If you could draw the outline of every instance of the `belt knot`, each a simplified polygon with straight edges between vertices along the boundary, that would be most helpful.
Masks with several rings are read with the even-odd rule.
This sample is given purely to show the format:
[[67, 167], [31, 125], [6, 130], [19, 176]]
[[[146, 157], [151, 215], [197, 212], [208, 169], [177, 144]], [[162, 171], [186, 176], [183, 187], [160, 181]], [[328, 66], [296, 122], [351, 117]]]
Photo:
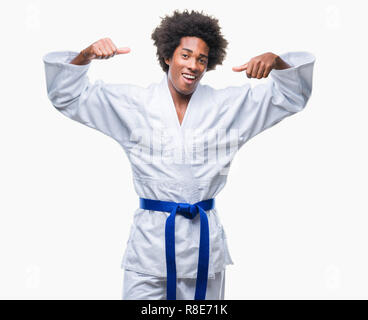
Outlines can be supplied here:
[[178, 203], [177, 212], [183, 214], [186, 218], [193, 219], [197, 215], [199, 211], [197, 205], [190, 204], [186, 203]]

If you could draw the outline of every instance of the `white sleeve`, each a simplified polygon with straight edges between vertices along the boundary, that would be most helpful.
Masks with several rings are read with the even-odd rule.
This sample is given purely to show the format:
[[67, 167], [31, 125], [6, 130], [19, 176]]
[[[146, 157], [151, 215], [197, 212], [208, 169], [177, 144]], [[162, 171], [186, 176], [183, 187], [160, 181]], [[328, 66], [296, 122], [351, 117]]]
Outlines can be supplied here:
[[281, 59], [289, 64], [291, 68], [280, 70], [273, 69], [269, 75], [270, 77], [266, 83], [258, 84], [252, 88], [249, 83], [243, 86], [237, 87], [229, 87], [218, 91], [217, 97], [221, 99], [221, 103], [223, 110], [223, 114], [222, 125], [229, 129], [234, 129], [238, 130], [239, 140], [239, 148], [246, 142], [253, 137], [266, 129], [271, 127], [287, 117], [300, 111], [306, 106], [307, 102], [311, 95], [312, 89], [313, 68], [315, 61], [315, 56], [308, 52], [289, 52], [280, 55]]
[[79, 53], [68, 51], [52, 52], [45, 55], [43, 59], [45, 65], [46, 83], [48, 96], [54, 107], [67, 117], [93, 128], [111, 137], [122, 145], [129, 140], [132, 128], [137, 125], [138, 114], [140, 111], [140, 102], [143, 88], [137, 86], [125, 84], [106, 84], [101, 79], [91, 84], [88, 78], [87, 72], [91, 64], [83, 65], [76, 65], [68, 63]]

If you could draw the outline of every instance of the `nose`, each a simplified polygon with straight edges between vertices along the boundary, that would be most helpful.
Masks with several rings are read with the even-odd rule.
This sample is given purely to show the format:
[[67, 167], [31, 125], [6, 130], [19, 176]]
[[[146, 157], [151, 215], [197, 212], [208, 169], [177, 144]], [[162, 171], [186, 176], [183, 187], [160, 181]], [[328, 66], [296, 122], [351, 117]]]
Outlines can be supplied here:
[[198, 69], [198, 65], [196, 59], [192, 58], [194, 59], [189, 59], [188, 62], [188, 66], [187, 64], [188, 69], [193, 70], [195, 73]]

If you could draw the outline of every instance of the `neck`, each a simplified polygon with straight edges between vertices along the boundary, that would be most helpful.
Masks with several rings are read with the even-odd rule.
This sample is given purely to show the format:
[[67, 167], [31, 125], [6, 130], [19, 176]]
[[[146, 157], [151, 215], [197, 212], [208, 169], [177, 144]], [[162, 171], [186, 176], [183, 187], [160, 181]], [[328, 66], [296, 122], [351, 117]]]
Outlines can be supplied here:
[[193, 93], [192, 93], [188, 95], [183, 94], [177, 91], [168, 78], [168, 84], [169, 90], [171, 94], [175, 107], [180, 108], [186, 108]]

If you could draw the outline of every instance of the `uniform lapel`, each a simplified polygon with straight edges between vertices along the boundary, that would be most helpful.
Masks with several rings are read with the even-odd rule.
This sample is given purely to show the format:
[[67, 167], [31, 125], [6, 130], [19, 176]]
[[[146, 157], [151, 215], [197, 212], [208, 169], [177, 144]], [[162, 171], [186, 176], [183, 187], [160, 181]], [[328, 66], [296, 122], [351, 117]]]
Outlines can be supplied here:
[[169, 118], [171, 122], [169, 127], [173, 127], [180, 131], [184, 131], [184, 129], [190, 126], [190, 121], [192, 110], [195, 106], [197, 99], [197, 97], [200, 93], [199, 92], [201, 89], [201, 84], [198, 85], [195, 91], [192, 95], [189, 102], [181, 125], [178, 118], [175, 106], [171, 93], [169, 89], [168, 84], [167, 74], [165, 73], [164, 77], [161, 84], [165, 95], [165, 100], [168, 101], [167, 106], [169, 110], [167, 111], [170, 116]]

